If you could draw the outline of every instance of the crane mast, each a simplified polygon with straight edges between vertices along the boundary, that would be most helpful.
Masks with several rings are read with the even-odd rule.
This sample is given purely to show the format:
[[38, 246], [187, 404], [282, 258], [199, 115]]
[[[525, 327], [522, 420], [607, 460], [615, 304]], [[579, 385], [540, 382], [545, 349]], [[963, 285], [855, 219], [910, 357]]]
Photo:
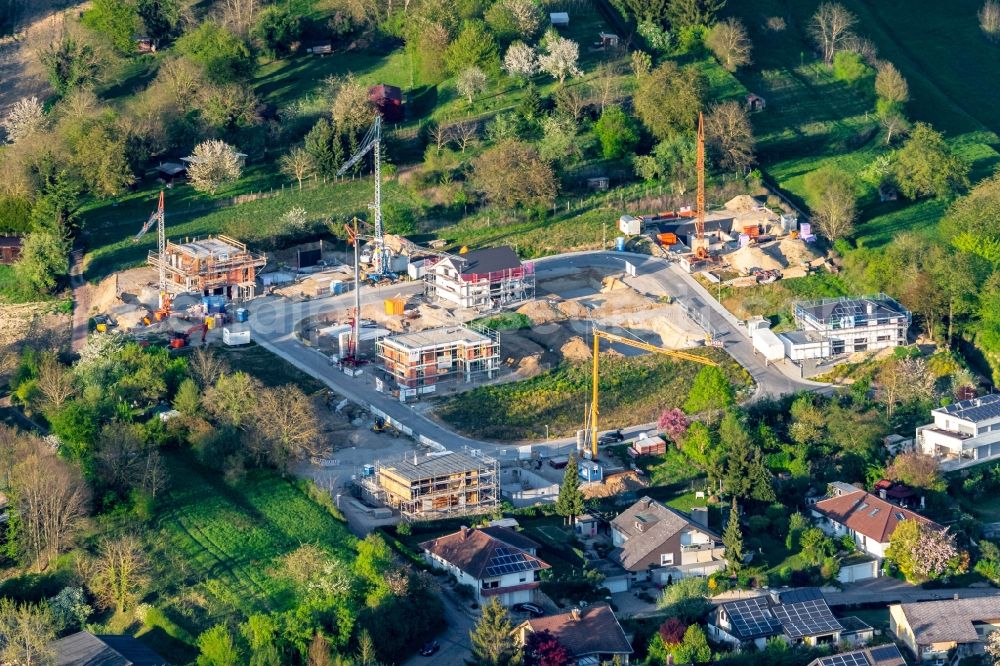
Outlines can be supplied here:
[[384, 241], [381, 200], [381, 135], [382, 117], [376, 114], [375, 119], [362, 141], [360, 147], [354, 155], [337, 171], [339, 177], [355, 165], [370, 152], [373, 152], [375, 187], [374, 200], [368, 207], [374, 211], [374, 250], [372, 258], [377, 274], [384, 275], [390, 273], [389, 255]]
[[159, 260], [158, 289], [159, 294], [158, 307], [158, 315], [164, 316], [169, 313], [171, 301], [167, 288], [165, 260], [164, 256], [166, 243], [165, 234], [165, 192], [161, 190], [157, 209], [152, 213], [147, 221], [133, 239], [133, 242], [138, 242], [156, 223], [157, 229], [157, 248]]
[[698, 118], [696, 167], [697, 173], [697, 190], [695, 228], [696, 234], [692, 249], [697, 257], [703, 258], [708, 256], [708, 243], [705, 237], [705, 144], [703, 112], [699, 112]]

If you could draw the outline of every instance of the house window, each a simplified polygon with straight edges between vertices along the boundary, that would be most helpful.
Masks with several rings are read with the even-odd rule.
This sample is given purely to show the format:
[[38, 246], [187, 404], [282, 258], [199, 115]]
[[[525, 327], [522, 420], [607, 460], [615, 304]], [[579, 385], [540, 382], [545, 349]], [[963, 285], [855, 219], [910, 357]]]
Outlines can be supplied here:
[[674, 561], [674, 557], [673, 553], [661, 553], [661, 566], [667, 566], [672, 565]]
[[526, 574], [521, 574], [519, 578], [519, 582], [522, 583], [523, 583], [527, 582], [527, 578]]
[[494, 589], [499, 587], [499, 580], [493, 580], [491, 581], [483, 581], [482, 585], [482, 589]]

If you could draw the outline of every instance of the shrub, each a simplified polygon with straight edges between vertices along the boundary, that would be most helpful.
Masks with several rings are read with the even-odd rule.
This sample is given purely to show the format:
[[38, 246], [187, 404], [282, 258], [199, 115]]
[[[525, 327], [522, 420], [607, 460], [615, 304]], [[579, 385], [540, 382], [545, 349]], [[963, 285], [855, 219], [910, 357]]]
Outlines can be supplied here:
[[850, 83], [854, 83], [871, 73], [871, 69], [866, 65], [859, 54], [847, 51], [840, 51], [835, 55], [834, 60], [833, 72], [836, 79]]

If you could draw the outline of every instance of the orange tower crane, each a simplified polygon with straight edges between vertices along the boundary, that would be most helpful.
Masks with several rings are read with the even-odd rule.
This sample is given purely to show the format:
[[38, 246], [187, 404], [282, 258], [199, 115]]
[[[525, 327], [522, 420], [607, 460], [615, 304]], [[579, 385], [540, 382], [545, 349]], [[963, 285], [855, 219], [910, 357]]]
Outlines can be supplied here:
[[698, 120], [696, 169], [697, 173], [697, 192], [695, 226], [695, 237], [692, 250], [698, 258], [706, 258], [708, 254], [708, 242], [705, 236], [705, 169], [704, 124], [703, 113], [699, 112]]

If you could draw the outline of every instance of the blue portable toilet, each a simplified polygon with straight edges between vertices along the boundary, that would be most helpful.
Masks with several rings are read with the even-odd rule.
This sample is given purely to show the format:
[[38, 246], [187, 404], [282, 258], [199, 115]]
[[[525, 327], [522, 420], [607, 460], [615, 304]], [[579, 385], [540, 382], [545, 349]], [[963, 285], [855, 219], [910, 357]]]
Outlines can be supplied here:
[[625, 240], [626, 240], [624, 236], [620, 236], [616, 238], [615, 247], [617, 251], [621, 252], [625, 252]]
[[249, 313], [246, 308], [240, 308], [236, 310], [235, 317], [236, 322], [248, 322]]

